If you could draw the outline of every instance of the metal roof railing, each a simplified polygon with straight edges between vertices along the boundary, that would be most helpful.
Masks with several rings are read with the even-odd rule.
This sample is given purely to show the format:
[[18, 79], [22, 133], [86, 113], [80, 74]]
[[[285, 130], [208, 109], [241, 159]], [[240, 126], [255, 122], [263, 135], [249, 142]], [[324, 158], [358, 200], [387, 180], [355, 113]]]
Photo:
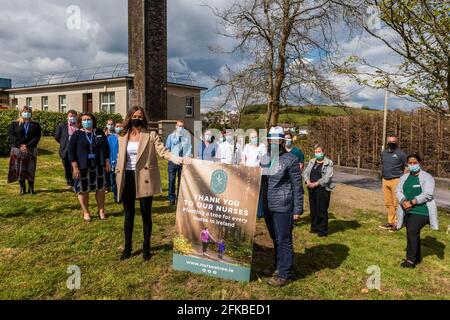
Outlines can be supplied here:
[[[73, 83], [85, 81], [100, 80], [119, 78], [129, 76], [129, 72], [128, 63], [124, 63], [108, 66], [94, 67], [61, 72], [54, 73], [46, 75], [39, 75], [32, 77], [21, 79], [17, 79], [13, 80], [12, 88], [23, 88], [44, 86], [62, 84]], [[196, 81], [194, 81], [191, 74], [187, 73], [173, 72], [171, 70], [168, 74], [168, 82], [196, 86]]]

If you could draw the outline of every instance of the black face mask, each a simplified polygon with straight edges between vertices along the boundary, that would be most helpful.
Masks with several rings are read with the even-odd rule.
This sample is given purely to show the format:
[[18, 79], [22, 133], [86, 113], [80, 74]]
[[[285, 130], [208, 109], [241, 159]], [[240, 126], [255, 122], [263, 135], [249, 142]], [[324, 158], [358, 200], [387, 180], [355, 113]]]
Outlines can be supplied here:
[[142, 127], [144, 125], [144, 121], [140, 119], [132, 119], [131, 121], [131, 125], [135, 128]]
[[388, 143], [388, 145], [389, 149], [393, 150], [396, 149], [397, 145], [397, 143]]

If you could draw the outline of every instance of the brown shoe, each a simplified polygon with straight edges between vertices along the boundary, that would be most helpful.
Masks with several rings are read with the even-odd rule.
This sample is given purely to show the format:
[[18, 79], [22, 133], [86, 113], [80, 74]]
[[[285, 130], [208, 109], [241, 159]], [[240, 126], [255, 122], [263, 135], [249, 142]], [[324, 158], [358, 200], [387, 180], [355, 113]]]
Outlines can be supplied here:
[[389, 231], [391, 233], [398, 232], [399, 230], [399, 228], [398, 230], [396, 226], [392, 226], [391, 230], [390, 228]]
[[379, 228], [386, 230], [389, 230], [393, 228], [391, 227], [395, 227], [394, 226], [388, 223], [387, 224], [379, 226]]
[[278, 277], [274, 277], [269, 280], [268, 279], [268, 284], [275, 287], [282, 287], [287, 285], [291, 282], [289, 280], [280, 278]]

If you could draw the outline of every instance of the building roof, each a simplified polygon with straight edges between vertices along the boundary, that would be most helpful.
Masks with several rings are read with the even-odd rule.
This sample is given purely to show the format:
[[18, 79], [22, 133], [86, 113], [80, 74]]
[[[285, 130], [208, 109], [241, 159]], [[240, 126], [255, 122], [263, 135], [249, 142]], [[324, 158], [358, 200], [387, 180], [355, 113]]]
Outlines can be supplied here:
[[[33, 77], [22, 79], [15, 79], [12, 83], [11, 89], [7, 91], [19, 91], [25, 89], [39, 89], [58, 86], [77, 85], [117, 81], [129, 80], [133, 80], [133, 75], [129, 74], [128, 65], [127, 63], [115, 65], [81, 69], [55, 73], [47, 75], [38, 75]], [[167, 78], [168, 80], [167, 84], [174, 86], [184, 87], [201, 90], [207, 90], [207, 88], [201, 87], [196, 85], [196, 81], [192, 78], [191, 74], [187, 73], [172, 72], [170, 71]]]
[[[59, 87], [81, 86], [89, 84], [96, 84], [108, 82], [113, 82], [132, 81], [134, 77], [130, 76], [124, 77], [109, 78], [90, 80], [67, 82], [63, 83], [59, 83], [44, 85], [46, 84], [40, 85], [28, 86], [20, 87], [16, 87], [9, 89], [5, 89], [6, 92], [18, 92], [26, 90], [46, 89], [51, 88]], [[167, 82], [167, 85], [170, 86], [200, 90], [207, 90], [208, 88], [197, 86], [177, 83]]]

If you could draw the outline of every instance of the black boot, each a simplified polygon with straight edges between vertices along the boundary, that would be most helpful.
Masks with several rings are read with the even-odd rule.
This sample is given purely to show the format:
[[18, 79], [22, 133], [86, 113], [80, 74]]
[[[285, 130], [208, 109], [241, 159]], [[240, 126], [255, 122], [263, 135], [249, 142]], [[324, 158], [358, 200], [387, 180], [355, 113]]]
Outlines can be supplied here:
[[130, 248], [125, 248], [121, 255], [120, 260], [123, 261], [129, 259], [131, 257], [132, 249]]
[[26, 189], [25, 180], [19, 180], [20, 190], [20, 195], [25, 195], [26, 193]]
[[143, 257], [144, 261], [149, 261], [151, 259], [150, 248], [150, 244], [144, 244], [143, 247]]
[[34, 188], [34, 181], [28, 181], [29, 189], [28, 188], [28, 193], [32, 194], [30, 195], [34, 195], [36, 194]]

